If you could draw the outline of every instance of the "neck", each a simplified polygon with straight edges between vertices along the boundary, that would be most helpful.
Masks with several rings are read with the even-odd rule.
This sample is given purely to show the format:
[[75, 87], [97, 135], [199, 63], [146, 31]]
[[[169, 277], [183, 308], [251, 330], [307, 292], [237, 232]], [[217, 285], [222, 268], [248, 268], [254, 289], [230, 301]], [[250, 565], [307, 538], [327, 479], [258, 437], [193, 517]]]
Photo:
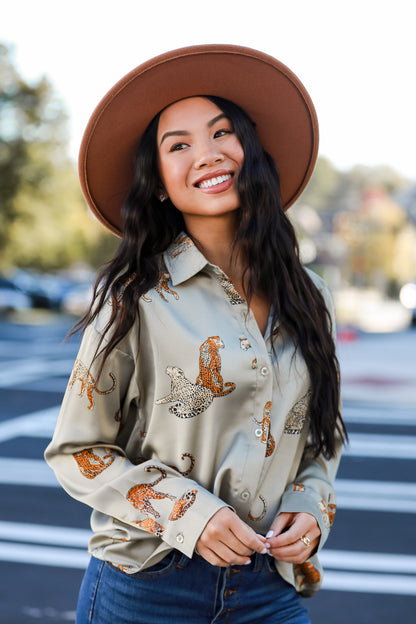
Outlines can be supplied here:
[[[246, 300], [247, 296], [243, 282], [244, 264], [242, 250], [234, 245], [238, 213], [234, 212], [220, 217], [214, 217], [210, 219], [203, 217], [184, 215], [187, 231], [200, 251], [204, 254], [208, 261], [217, 266], [227, 275], [240, 295]], [[270, 311], [270, 302], [267, 296], [259, 292], [253, 292], [249, 304], [263, 337], [265, 335]]]
[[211, 263], [222, 269], [230, 278], [234, 277], [241, 278], [242, 270], [242, 259], [238, 249], [234, 245], [236, 226], [236, 213], [227, 215], [228, 219], [214, 217], [209, 220], [205, 217], [199, 219], [196, 215], [185, 219], [187, 231], [200, 251], [207, 259]]

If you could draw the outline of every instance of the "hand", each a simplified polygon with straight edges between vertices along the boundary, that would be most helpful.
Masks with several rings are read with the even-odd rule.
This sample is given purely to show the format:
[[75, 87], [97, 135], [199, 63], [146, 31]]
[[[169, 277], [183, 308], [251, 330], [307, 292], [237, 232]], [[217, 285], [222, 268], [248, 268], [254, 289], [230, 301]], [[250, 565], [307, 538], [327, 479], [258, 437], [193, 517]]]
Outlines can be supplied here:
[[[319, 544], [321, 533], [317, 522], [314, 516], [305, 512], [298, 513], [280, 513], [273, 522], [266, 537], [270, 547], [269, 553], [276, 559], [282, 561], [299, 564], [305, 562], [315, 551]], [[300, 539], [304, 536], [310, 540], [310, 545], [308, 546]]]
[[197, 542], [196, 547], [198, 554], [211, 564], [217, 566], [225, 567], [235, 564], [242, 565], [250, 563], [250, 555], [254, 552], [264, 553], [268, 551], [265, 538], [256, 534], [254, 530], [241, 520], [236, 513], [227, 507], [219, 509], [208, 522], [200, 536]]

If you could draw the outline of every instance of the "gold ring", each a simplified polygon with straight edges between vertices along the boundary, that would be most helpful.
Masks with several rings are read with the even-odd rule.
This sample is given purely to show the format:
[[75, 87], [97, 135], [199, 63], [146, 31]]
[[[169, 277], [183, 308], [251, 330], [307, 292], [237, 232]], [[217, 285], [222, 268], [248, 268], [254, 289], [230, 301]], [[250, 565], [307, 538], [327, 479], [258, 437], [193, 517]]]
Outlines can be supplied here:
[[299, 538], [304, 544], [307, 548], [309, 548], [311, 544], [311, 542], [310, 538], [306, 536], [303, 536]]

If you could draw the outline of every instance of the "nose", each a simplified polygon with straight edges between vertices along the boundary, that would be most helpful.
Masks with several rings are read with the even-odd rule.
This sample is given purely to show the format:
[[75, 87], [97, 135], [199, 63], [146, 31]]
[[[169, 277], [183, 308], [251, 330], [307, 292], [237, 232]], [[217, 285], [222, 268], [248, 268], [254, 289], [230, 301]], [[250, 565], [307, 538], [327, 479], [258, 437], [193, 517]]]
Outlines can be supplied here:
[[224, 160], [224, 157], [220, 150], [215, 142], [208, 141], [197, 145], [195, 149], [195, 156], [194, 167], [197, 169], [220, 163]]

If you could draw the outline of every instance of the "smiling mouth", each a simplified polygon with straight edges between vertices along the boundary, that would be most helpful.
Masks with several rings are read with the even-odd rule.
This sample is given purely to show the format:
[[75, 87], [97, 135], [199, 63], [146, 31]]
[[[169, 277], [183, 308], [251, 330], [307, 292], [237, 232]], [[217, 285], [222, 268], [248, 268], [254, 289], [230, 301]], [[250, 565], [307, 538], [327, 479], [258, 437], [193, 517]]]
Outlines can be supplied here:
[[232, 174], [228, 173], [230, 174], [225, 174], [221, 175], [208, 179], [202, 181], [196, 184], [197, 189], [198, 188], [205, 189], [209, 188], [214, 187], [227, 181], [231, 179], [232, 178]]

